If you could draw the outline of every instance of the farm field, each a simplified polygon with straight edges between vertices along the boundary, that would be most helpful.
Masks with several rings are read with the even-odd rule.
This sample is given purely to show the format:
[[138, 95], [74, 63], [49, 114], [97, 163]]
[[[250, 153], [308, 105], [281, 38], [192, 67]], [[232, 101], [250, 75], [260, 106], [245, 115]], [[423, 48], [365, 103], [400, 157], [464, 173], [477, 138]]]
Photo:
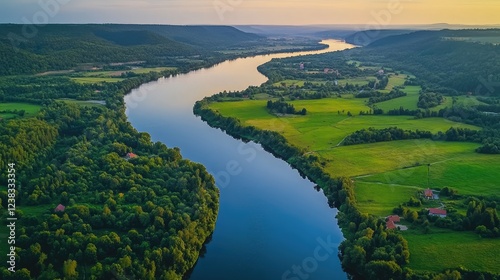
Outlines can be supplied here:
[[398, 109], [401, 107], [411, 110], [415, 110], [418, 108], [417, 106], [419, 95], [421, 88], [420, 86], [407, 86], [402, 90], [408, 94], [405, 96], [378, 103], [375, 104], [376, 107], [381, 109], [386, 112], [392, 109]]
[[93, 100], [84, 101], [80, 100], [70, 99], [58, 99], [58, 101], [67, 102], [65, 103], [74, 104], [81, 106], [98, 107], [103, 106], [105, 105], [105, 101]]
[[2, 113], [2, 111], [12, 111], [16, 110], [18, 111], [23, 110], [25, 111], [25, 115], [23, 117], [33, 116], [34, 115], [40, 111], [41, 107], [41, 106], [33, 104], [25, 103], [10, 102], [8, 103], [0, 103], [0, 118], [3, 118], [8, 119], [19, 115], [12, 113]]
[[78, 83], [84, 84], [88, 84], [105, 83], [103, 82], [109, 83], [113, 83], [122, 81], [125, 79], [119, 78], [99, 77], [71, 77], [70, 79]]
[[306, 108], [308, 113], [306, 116], [292, 116], [280, 117], [270, 114], [266, 108], [266, 100], [255, 100], [211, 103], [210, 107], [218, 111], [223, 115], [238, 118], [245, 124], [255, 126], [261, 129], [271, 130], [283, 133], [292, 144], [307, 148], [312, 151], [322, 151], [329, 150], [337, 146], [348, 135], [358, 130], [370, 127], [384, 128], [397, 126], [402, 129], [421, 130], [428, 130], [434, 133], [445, 131], [451, 127], [463, 127], [477, 129], [476, 127], [439, 118], [414, 119], [408, 116], [358, 116], [348, 117], [348, 113], [357, 114], [361, 111], [367, 111], [371, 109], [364, 104], [364, 99], [349, 98], [330, 98], [318, 100], [305, 100], [289, 102], [297, 109]]
[[[458, 190], [459, 194], [472, 195], [500, 196], [500, 182], [498, 179], [498, 170], [500, 170], [500, 157], [495, 155], [489, 155], [474, 153], [473, 149], [468, 151], [464, 149], [461, 153], [457, 149], [455, 153], [446, 153], [446, 158], [434, 162], [430, 161], [431, 165], [430, 170], [430, 185], [436, 188], [451, 187]], [[359, 181], [377, 183], [394, 183], [412, 186], [426, 185], [427, 171], [427, 165], [422, 165], [403, 171], [390, 171], [368, 176], [362, 178], [358, 178]], [[446, 143], [450, 148], [458, 149], [462, 144], [463, 149], [469, 143]], [[388, 178], [392, 178], [392, 182], [388, 182]], [[442, 150], [441, 146], [435, 150]], [[470, 144], [472, 149], [474, 144]]]
[[435, 271], [440, 270], [444, 267], [454, 267], [461, 266], [468, 269], [483, 271], [490, 271], [496, 273], [500, 273], [500, 266], [498, 266], [498, 247], [500, 243], [499, 239], [482, 238], [476, 234], [471, 232], [459, 232], [436, 228], [431, 228], [431, 234], [424, 234], [415, 230], [409, 230], [403, 233], [404, 238], [408, 241], [409, 247], [411, 254], [409, 268], [416, 270], [420, 270]]

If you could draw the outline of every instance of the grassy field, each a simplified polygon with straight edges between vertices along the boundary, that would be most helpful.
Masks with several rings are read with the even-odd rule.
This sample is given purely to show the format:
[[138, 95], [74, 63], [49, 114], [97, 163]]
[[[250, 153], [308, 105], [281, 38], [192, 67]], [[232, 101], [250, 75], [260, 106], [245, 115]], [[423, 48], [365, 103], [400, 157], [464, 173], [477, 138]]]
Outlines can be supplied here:
[[[284, 80], [273, 84], [273, 86], [278, 87], [285, 85], [286, 87], [295, 86], [299, 87], [303, 87], [305, 82], [304, 80]], [[315, 84], [324, 84], [325, 82], [314, 81], [310, 81], [310, 83]]]
[[375, 81], [376, 79], [377, 78], [373, 76], [369, 76], [367, 77], [361, 77], [344, 79], [338, 80], [338, 84], [341, 86], [345, 86], [347, 83], [353, 85], [357, 85], [362, 86], [366, 85], [371, 81]]
[[276, 131], [284, 134], [292, 144], [302, 147], [306, 147], [312, 151], [321, 151], [330, 150], [337, 146], [348, 135], [358, 130], [369, 127], [382, 128], [397, 126], [401, 128], [414, 130], [419, 129], [433, 132], [444, 131], [452, 126], [478, 129], [472, 126], [453, 122], [440, 118], [416, 119], [406, 116], [360, 116], [348, 117], [348, 112], [357, 115], [361, 111], [367, 111], [371, 108], [366, 106], [363, 99], [349, 98], [327, 98], [329, 99], [295, 101], [291, 102], [297, 109], [306, 108], [308, 113], [306, 116], [295, 116], [279, 117], [269, 114], [266, 108], [266, 100], [257, 100], [214, 103], [209, 106], [226, 116], [231, 116], [240, 119], [244, 124], [255, 126], [259, 128]]
[[[442, 154], [433, 154], [425, 159], [425, 163], [431, 163], [430, 172], [430, 181], [431, 187], [440, 188], [448, 186], [458, 190], [459, 194], [472, 195], [495, 195], [500, 196], [500, 182], [498, 179], [498, 170], [500, 170], [500, 157], [495, 155], [478, 154], [473, 152], [474, 144], [462, 143], [445, 143], [443, 147], [437, 146], [435, 151]], [[427, 183], [427, 166], [423, 165], [402, 171], [392, 171], [384, 172], [357, 179], [360, 181], [367, 182], [388, 184], [393, 183], [412, 186], [425, 186]]]
[[[25, 103], [12, 103], [8, 102], [10, 103], [0, 103], [0, 111], [6, 111], [10, 110], [11, 111], [16, 110], [20, 111], [21, 110], [25, 110], [25, 114], [24, 117], [27, 117], [32, 116], [36, 114], [40, 111], [41, 107], [41, 106], [33, 104]], [[17, 116], [16, 114], [8, 113], [0, 113], [0, 118], [8, 119]]]
[[71, 104], [75, 104], [81, 106], [96, 107], [100, 107], [105, 105], [105, 101], [96, 101], [98, 100], [92, 101], [86, 101], [71, 99], [58, 99], [58, 101], [65, 102]]
[[360, 182], [356, 182], [355, 193], [360, 211], [382, 217], [385, 217], [392, 214], [392, 209], [398, 206], [400, 203], [408, 201], [411, 196], [415, 196], [422, 189], [414, 186], [394, 185]]
[[402, 90], [407, 93], [407, 96], [397, 98], [375, 104], [377, 108], [384, 110], [386, 112], [392, 109], [398, 109], [402, 106], [403, 108], [411, 110], [415, 110], [418, 108], [417, 106], [419, 95], [421, 88], [420, 86], [407, 86]]
[[500, 273], [500, 267], [498, 263], [500, 239], [491, 239], [483, 238], [471, 232], [459, 232], [435, 228], [431, 228], [431, 234], [423, 234], [417, 231], [409, 230], [402, 234], [408, 242], [410, 251], [410, 262], [409, 267], [415, 270], [439, 271], [446, 267], [451, 268], [461, 266], [471, 270], [488, 271], [496, 273]]
[[71, 77], [71, 80], [81, 84], [97, 84], [106, 82], [107, 83], [113, 83], [122, 81], [125, 79], [119, 78], [99, 77]]

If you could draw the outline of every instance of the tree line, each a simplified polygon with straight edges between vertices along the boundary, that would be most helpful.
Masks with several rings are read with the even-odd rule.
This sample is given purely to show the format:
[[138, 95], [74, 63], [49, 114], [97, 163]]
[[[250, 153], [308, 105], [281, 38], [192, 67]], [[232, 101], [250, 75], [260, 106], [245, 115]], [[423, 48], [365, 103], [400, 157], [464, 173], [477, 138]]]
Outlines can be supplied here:
[[287, 114], [306, 115], [308, 111], [304, 108], [301, 108], [303, 109], [297, 111], [294, 106], [295, 105], [286, 102], [282, 100], [272, 101], [273, 100], [268, 100], [266, 107], [266, 108], [272, 112], [282, 114]]

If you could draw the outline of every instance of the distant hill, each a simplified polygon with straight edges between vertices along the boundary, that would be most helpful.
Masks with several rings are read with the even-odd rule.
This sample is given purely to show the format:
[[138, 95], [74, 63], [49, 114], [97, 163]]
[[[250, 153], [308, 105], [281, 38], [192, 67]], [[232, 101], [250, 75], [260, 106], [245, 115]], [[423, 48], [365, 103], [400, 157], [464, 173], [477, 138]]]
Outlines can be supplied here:
[[396, 35], [407, 34], [413, 32], [412, 30], [366, 30], [351, 34], [345, 37], [345, 41], [352, 44], [360, 46], [366, 46], [376, 41], [387, 37]]
[[387, 36], [379, 39], [365, 47], [356, 49], [346, 52], [346, 55], [356, 60], [375, 62], [382, 67], [390, 67], [396, 69], [401, 69], [416, 75], [422, 85], [430, 90], [454, 95], [468, 93], [479, 95], [500, 95], [500, 38], [500, 29], [488, 29], [484, 30], [452, 30], [430, 31], [418, 31], [399, 35]]
[[180, 26], [158, 25], [126, 25], [106, 24], [100, 25], [94, 24], [86, 25], [64, 24], [49, 25], [41, 27], [5, 24], [0, 26], [0, 75], [29, 74], [46, 71], [68, 69], [82, 63], [105, 63], [139, 61], [144, 61], [154, 64], [171, 57], [180, 56], [219, 56], [214, 51], [224, 50], [232, 46], [245, 44], [259, 40], [260, 36], [243, 32], [228, 26]]

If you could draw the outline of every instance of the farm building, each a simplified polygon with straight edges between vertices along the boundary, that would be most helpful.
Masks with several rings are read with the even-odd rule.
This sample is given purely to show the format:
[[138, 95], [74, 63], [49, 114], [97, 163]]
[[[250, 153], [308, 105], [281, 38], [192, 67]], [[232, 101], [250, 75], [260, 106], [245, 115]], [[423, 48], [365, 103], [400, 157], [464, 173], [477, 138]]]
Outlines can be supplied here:
[[397, 227], [396, 222], [400, 222], [400, 217], [397, 215], [391, 215], [386, 218], [386, 227], [389, 229], [396, 229]]
[[126, 154], [125, 159], [129, 160], [130, 159], [138, 157], [137, 155], [131, 152], [130, 152]]
[[387, 221], [400, 222], [400, 217], [397, 215], [392, 215], [387, 217]]
[[429, 215], [434, 216], [438, 216], [443, 218], [447, 216], [447, 211], [443, 209], [435, 208], [430, 208], [429, 211]]
[[54, 210], [54, 212], [64, 212], [65, 208], [65, 206], [61, 204], [59, 204]]
[[424, 190], [424, 197], [428, 199], [433, 199], [434, 197], [433, 191], [432, 190], [428, 188], [429, 189]]
[[397, 228], [394, 222], [395, 221], [390, 220], [386, 222], [386, 225], [387, 229], [395, 229]]

